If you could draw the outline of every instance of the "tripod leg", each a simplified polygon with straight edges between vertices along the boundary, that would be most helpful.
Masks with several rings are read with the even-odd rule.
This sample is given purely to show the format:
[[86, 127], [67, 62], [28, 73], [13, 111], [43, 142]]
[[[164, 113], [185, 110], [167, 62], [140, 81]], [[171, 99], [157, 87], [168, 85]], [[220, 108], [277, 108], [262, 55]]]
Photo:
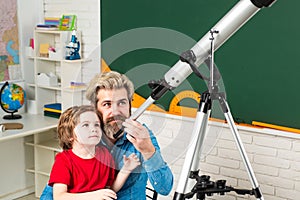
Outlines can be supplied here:
[[234, 138], [237, 145], [237, 147], [241, 156], [247, 172], [249, 176], [250, 180], [251, 183], [254, 190], [254, 194], [256, 198], [262, 200], [264, 199], [261, 192], [259, 188], [259, 185], [255, 177], [254, 172], [251, 165], [246, 153], [245, 149], [238, 132], [237, 128], [235, 124], [228, 105], [224, 97], [220, 97], [219, 100], [220, 104], [230, 128]]
[[[203, 120], [201, 124], [201, 129], [199, 130], [196, 147], [194, 155], [195, 155], [194, 160], [193, 158], [193, 163], [190, 171], [193, 172], [194, 172], [198, 171], [199, 167], [199, 163], [202, 153], [203, 149], [203, 145], [206, 134], [206, 129], [208, 126], [208, 120], [211, 111], [209, 110], [205, 115], [202, 120]], [[196, 122], [195, 125], [197, 124]]]
[[194, 159], [201, 154], [202, 146], [204, 139], [209, 116], [211, 107], [211, 100], [209, 94], [204, 96], [205, 92], [202, 96], [198, 111], [196, 117], [193, 129], [192, 137], [186, 155], [179, 179], [178, 184], [173, 200], [181, 200], [185, 199], [184, 196], [191, 169], [193, 170], [191, 171], [196, 171], [199, 163], [199, 160]]

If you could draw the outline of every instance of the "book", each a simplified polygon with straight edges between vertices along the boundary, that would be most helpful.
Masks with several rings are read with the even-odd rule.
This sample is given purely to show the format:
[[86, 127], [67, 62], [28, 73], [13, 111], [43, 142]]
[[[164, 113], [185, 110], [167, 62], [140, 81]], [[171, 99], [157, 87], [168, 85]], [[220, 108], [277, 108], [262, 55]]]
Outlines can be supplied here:
[[37, 26], [36, 24], [36, 29], [41, 30], [59, 30], [58, 26], [57, 25], [49, 24], [38, 24]]
[[76, 89], [77, 88], [85, 88], [86, 86], [86, 84], [82, 82], [76, 82], [72, 81], [71, 83], [70, 81], [70, 88]]
[[61, 108], [61, 103], [53, 103], [51, 104], [45, 104], [43, 109], [44, 115], [45, 116], [57, 118], [59, 118], [61, 114], [62, 109]]
[[45, 16], [44, 21], [46, 25], [56, 25], [54, 26], [58, 27], [60, 22], [60, 18], [58, 17], [46, 17]]
[[44, 111], [56, 113], [60, 113], [63, 111], [54, 109], [48, 108], [44, 108]]
[[57, 25], [49, 24], [39, 24], [35, 27], [46, 28], [55, 28], [56, 27], [57, 29]]
[[52, 117], [57, 118], [59, 118], [61, 114], [60, 113], [56, 113], [47, 111], [44, 111], [44, 116]]
[[46, 104], [45, 103], [44, 108], [48, 108], [58, 110], [62, 110], [61, 103], [54, 103], [50, 104]]

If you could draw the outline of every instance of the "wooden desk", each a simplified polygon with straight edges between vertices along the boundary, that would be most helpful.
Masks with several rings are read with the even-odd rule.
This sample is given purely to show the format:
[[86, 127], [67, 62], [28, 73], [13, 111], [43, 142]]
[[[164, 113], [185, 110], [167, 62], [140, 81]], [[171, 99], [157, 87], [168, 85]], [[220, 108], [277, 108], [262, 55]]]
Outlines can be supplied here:
[[16, 120], [8, 120], [0, 119], [0, 123], [6, 123], [15, 122], [23, 124], [23, 129], [7, 130], [0, 134], [0, 178], [1, 176], [0, 185], [0, 199], [14, 199], [27, 194], [34, 192], [39, 196], [47, 182], [54, 159], [55, 153], [60, 150], [58, 142], [55, 138], [58, 119], [44, 116], [41, 114], [37, 115], [24, 113], [22, 115], [22, 119]]

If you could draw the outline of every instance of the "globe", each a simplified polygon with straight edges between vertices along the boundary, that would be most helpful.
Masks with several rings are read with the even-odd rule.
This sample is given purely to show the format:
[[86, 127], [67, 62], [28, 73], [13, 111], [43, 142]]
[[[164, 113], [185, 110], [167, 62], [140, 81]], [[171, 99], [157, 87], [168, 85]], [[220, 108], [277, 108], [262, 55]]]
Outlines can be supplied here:
[[10, 113], [10, 115], [4, 115], [3, 119], [20, 119], [21, 117], [21, 115], [17, 115], [13, 113], [15, 113], [23, 106], [26, 99], [26, 94], [23, 88], [17, 84], [5, 82], [0, 91], [0, 95], [1, 107], [5, 112]]

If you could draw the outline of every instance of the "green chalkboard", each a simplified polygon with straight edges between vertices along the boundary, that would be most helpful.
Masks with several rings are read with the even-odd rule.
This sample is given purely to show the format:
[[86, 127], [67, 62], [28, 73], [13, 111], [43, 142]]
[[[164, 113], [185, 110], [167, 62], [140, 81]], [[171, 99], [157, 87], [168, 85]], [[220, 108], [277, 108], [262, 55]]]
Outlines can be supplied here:
[[[271, 7], [262, 9], [215, 52], [215, 63], [220, 71], [233, 117], [239, 122], [250, 123], [254, 120], [289, 127], [300, 128], [300, 63], [299, 59], [300, 55], [300, 28], [299, 23], [300, 15], [297, 9], [300, 7], [300, 0], [279, 0]], [[136, 92], [147, 99], [151, 92], [147, 85], [147, 81], [161, 79], [165, 73], [178, 61], [180, 53], [190, 48], [206, 34], [238, 1], [234, 0], [167, 0], [161, 1], [155, 0], [149, 1], [133, 0], [127, 1], [101, 0], [101, 27], [102, 57], [112, 69], [125, 73], [132, 79], [136, 86]], [[191, 88], [199, 93], [205, 92], [206, 88], [204, 82], [192, 74], [184, 83], [161, 98], [155, 103], [167, 110], [171, 100], [177, 92]], [[197, 106], [192, 104], [188, 102], [189, 106]]]

